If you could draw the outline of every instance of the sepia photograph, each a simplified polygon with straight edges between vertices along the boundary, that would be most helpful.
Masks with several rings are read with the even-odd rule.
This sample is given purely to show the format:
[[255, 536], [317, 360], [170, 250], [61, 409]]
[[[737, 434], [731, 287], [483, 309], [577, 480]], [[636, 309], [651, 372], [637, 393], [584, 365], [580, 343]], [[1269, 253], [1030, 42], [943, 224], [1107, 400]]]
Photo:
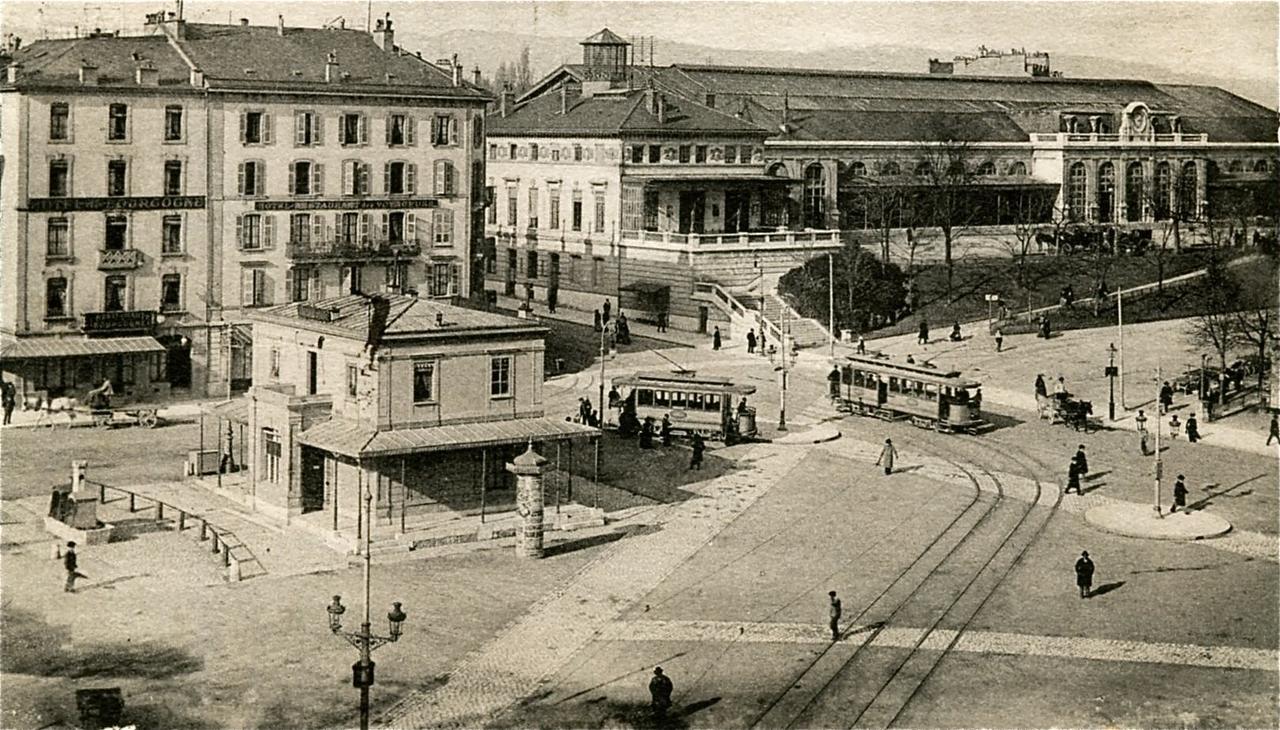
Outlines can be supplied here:
[[0, 730], [695, 730], [1135, 728], [1145, 730], [1280, 728], [1280, 4], [1272, 0], [317, 0], [3, 0], [0, 28]]

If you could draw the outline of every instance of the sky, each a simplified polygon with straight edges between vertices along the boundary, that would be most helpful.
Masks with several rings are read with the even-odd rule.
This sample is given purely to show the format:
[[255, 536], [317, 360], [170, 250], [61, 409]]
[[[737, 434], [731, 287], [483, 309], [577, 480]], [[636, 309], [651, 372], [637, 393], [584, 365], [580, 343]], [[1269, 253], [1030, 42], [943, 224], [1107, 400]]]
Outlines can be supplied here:
[[[857, 45], [902, 45], [970, 52], [980, 44], [1145, 61], [1183, 72], [1225, 77], [1275, 78], [1277, 71], [1277, 33], [1280, 26], [1280, 2], [1084, 2], [893, 1], [871, 2], [638, 2], [631, 0], [560, 2], [397, 2], [361, 0], [318, 2], [279, 2], [263, 0], [224, 2], [186, 0], [184, 14], [191, 21], [220, 22], [245, 17], [255, 24], [274, 24], [276, 14], [283, 14], [288, 25], [319, 25], [343, 15], [349, 27], [362, 27], [370, 9], [374, 18], [391, 11], [400, 42], [412, 49], [414, 38], [460, 29], [496, 29], [582, 38], [607, 25], [622, 35], [652, 35], [662, 39], [726, 48], [778, 50]], [[176, 7], [175, 0], [133, 2], [1, 0], [0, 26], [28, 40], [70, 34], [71, 26], [140, 29], [144, 13]]]

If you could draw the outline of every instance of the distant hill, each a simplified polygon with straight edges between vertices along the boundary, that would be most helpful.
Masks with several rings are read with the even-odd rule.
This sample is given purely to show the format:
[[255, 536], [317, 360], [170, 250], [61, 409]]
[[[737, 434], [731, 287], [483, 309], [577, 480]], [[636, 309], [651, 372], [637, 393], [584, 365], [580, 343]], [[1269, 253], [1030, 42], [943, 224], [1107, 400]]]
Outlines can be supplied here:
[[[902, 72], [926, 72], [929, 58], [949, 59], [965, 49], [935, 49], [905, 46], [846, 46], [810, 51], [779, 51], [714, 48], [700, 45], [655, 39], [655, 64], [662, 65], [677, 62], [725, 65], [767, 66]], [[536, 35], [504, 31], [458, 30], [435, 35], [405, 38], [406, 46], [430, 58], [443, 57], [456, 52], [468, 69], [476, 65], [489, 77], [500, 62], [515, 63], [522, 47], [529, 46], [534, 77], [538, 78], [563, 63], [578, 63], [581, 59], [580, 38]], [[1198, 84], [1218, 86], [1275, 110], [1280, 100], [1280, 91], [1274, 78], [1225, 78], [1208, 75], [1180, 73], [1155, 63], [1068, 54], [1058, 54], [1049, 49], [1053, 68], [1071, 78], [1133, 78], [1161, 82]]]

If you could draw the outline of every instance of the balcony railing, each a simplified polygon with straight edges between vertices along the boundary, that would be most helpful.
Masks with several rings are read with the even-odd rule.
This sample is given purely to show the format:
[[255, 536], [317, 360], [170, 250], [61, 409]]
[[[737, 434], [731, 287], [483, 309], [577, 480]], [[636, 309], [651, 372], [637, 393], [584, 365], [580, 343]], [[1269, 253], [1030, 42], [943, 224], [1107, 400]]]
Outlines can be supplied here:
[[132, 310], [127, 311], [89, 312], [84, 313], [83, 333], [92, 336], [106, 336], [130, 334], [151, 334], [157, 325], [158, 312], [154, 310]]
[[693, 249], [707, 249], [715, 247], [798, 247], [802, 248], [817, 245], [839, 245], [839, 230], [793, 230], [730, 233], [680, 233], [668, 231], [624, 230], [619, 233], [623, 241], [655, 244]]
[[142, 252], [137, 249], [102, 249], [100, 253], [98, 266], [99, 270], [107, 271], [114, 270], [132, 270], [141, 266], [143, 259]]
[[[1143, 138], [1134, 139], [1128, 138], [1122, 138], [1120, 134], [1108, 133], [1032, 133], [1032, 142], [1041, 143], [1125, 143], [1146, 144], [1147, 140]], [[1154, 134], [1154, 144], [1196, 144], [1208, 142], [1208, 135], [1203, 133], [1196, 134], [1184, 133]]]
[[295, 242], [288, 243], [285, 256], [296, 261], [347, 260], [363, 260], [409, 258], [420, 256], [422, 249], [420, 243], [415, 240], [396, 241], [388, 239], [353, 242], [342, 240]]

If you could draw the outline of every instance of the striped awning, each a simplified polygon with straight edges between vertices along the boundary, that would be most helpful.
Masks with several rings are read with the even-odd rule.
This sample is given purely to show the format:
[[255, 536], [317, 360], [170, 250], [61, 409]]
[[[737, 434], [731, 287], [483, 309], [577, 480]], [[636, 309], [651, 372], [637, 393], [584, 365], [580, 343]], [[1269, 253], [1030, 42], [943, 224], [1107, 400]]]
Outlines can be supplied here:
[[166, 348], [153, 337], [147, 336], [96, 338], [61, 338], [39, 337], [5, 339], [0, 347], [0, 359], [12, 360], [23, 359], [43, 359], [85, 356], [95, 356], [136, 353], [164, 352]]
[[345, 419], [333, 419], [316, 425], [301, 434], [299, 441], [303, 444], [351, 458], [403, 455], [517, 444], [529, 441], [544, 441], [595, 437], [601, 432], [597, 429], [568, 421], [549, 418], [525, 418], [488, 422], [458, 424], [424, 428], [375, 431]]

